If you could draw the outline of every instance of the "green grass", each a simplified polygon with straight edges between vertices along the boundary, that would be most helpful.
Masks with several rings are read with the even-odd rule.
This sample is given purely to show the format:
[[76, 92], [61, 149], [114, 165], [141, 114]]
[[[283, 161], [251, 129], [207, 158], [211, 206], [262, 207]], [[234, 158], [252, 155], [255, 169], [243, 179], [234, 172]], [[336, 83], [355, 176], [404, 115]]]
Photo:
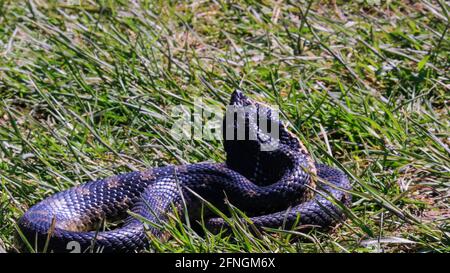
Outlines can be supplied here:
[[235, 219], [231, 237], [226, 234], [199, 236], [179, 220], [170, 221], [165, 227], [172, 236], [167, 242], [154, 241], [153, 250], [164, 252], [262, 252], [450, 252], [450, 193], [449, 106], [450, 72], [449, 5], [443, 1], [355, 1], [351, 5], [340, 1], [323, 1], [311, 3], [303, 1], [216, 1], [171, 2], [161, 1], [36, 1], [0, 0], [0, 250], [16, 251], [14, 239], [16, 221], [28, 207], [54, 193], [90, 180], [132, 170], [141, 170], [147, 167], [208, 160], [223, 161], [224, 155], [220, 140], [175, 140], [169, 131], [175, 121], [171, 114], [172, 106], [185, 105], [192, 108], [194, 97], [201, 97], [207, 104], [223, 106], [234, 89], [239, 88], [252, 97], [280, 108], [284, 120], [290, 123], [292, 131], [301, 138], [316, 160], [339, 168], [349, 175], [354, 187], [353, 205], [347, 221], [329, 232], [267, 231], [253, 236], [248, 227]]

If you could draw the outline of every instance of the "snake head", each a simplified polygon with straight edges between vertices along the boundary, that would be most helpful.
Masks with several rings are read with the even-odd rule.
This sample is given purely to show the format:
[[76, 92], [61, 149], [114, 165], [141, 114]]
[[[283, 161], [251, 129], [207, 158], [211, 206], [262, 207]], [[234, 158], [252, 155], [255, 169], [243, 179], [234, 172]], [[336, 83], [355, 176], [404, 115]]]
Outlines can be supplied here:
[[278, 112], [267, 106], [250, 99], [240, 91], [237, 90], [232, 93], [229, 105], [228, 105], [224, 119], [223, 129], [223, 137], [226, 143], [229, 141], [246, 141], [245, 145], [249, 146], [249, 145], [261, 151], [272, 151], [276, 149], [278, 144], [280, 128], [280, 124], [284, 128], [282, 123], [278, 119]]
[[256, 102], [251, 100], [247, 97], [239, 90], [235, 90], [231, 95], [231, 97], [229, 105], [240, 106], [247, 106], [256, 104]]
[[223, 132], [224, 147], [227, 154], [227, 162], [228, 167], [237, 171], [242, 174], [255, 183], [264, 184], [269, 184], [277, 180], [283, 172], [284, 169], [289, 166], [289, 152], [299, 148], [298, 139], [287, 131], [284, 125], [278, 118], [278, 111], [268, 106], [253, 100], [244, 95], [241, 91], [237, 90], [232, 93], [229, 105], [227, 107], [223, 123]]

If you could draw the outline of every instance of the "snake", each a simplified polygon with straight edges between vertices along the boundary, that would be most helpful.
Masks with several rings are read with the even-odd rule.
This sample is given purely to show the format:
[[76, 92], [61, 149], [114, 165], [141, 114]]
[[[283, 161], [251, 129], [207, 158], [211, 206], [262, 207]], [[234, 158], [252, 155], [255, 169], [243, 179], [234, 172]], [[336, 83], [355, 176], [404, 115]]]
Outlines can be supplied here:
[[[148, 249], [152, 240], [162, 240], [168, 237], [163, 225], [174, 215], [185, 215], [193, 223], [203, 223], [207, 230], [214, 232], [231, 228], [232, 223], [228, 217], [231, 205], [245, 214], [244, 222], [258, 229], [271, 228], [293, 229], [297, 227], [329, 228], [346, 219], [345, 209], [351, 206], [351, 183], [343, 171], [314, 161], [303, 143], [294, 134], [290, 132], [271, 107], [248, 97], [236, 89], [232, 94], [222, 126], [223, 145], [226, 155], [225, 162], [205, 162], [148, 168], [141, 171], [128, 172], [78, 185], [50, 196], [30, 207], [17, 222], [22, 242], [26, 241], [36, 251], [69, 252], [74, 243], [80, 251], [117, 252], [139, 252]], [[121, 220], [121, 225], [109, 229], [101, 228], [101, 222]], [[218, 215], [212, 207], [222, 211], [225, 215]], [[268, 130], [268, 125], [273, 126], [272, 131]]]

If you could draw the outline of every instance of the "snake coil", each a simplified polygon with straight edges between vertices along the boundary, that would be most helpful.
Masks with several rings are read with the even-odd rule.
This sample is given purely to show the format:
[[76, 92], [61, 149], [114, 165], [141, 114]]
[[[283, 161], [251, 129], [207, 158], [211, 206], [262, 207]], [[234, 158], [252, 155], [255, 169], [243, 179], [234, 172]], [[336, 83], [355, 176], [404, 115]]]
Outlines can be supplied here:
[[[167, 214], [175, 208], [182, 214], [184, 204], [191, 219], [199, 219], [203, 216], [209, 229], [219, 229], [227, 225], [223, 219], [215, 217], [211, 211], [202, 209], [202, 198], [222, 210], [226, 210], [226, 199], [248, 215], [252, 223], [257, 227], [278, 227], [291, 228], [294, 224], [303, 225], [310, 225], [326, 228], [344, 219], [342, 205], [348, 206], [352, 203], [348, 191], [351, 187], [347, 177], [341, 171], [322, 164], [314, 163], [301, 142], [285, 128], [283, 124], [275, 118], [274, 111], [266, 106], [249, 99], [239, 91], [234, 91], [227, 111], [232, 110], [232, 118], [225, 118], [223, 125], [224, 146], [227, 157], [224, 163], [202, 163], [152, 168], [137, 172], [131, 172], [89, 182], [55, 194], [31, 207], [17, 222], [22, 233], [30, 243], [42, 249], [48, 238], [48, 250], [55, 252], [66, 252], [71, 242], [76, 242], [83, 251], [93, 246], [104, 252], [133, 252], [141, 250], [149, 246], [148, 231], [157, 237], [162, 237], [165, 233], [154, 226], [147, 227], [137, 218], [126, 214], [130, 211], [156, 224], [167, 219]], [[125, 219], [123, 225], [115, 229], [99, 232], [95, 230], [101, 219]], [[276, 125], [279, 134], [277, 140], [264, 129], [258, 118], [262, 117]], [[244, 130], [246, 138], [239, 140], [239, 130]], [[245, 111], [238, 110], [245, 107]]]

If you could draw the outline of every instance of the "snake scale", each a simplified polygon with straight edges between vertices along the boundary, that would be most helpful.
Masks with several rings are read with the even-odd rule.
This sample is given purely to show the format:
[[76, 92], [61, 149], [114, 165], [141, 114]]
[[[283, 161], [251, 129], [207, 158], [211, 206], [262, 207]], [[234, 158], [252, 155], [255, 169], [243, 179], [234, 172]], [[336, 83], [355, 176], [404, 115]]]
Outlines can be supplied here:
[[[293, 228], [294, 224], [327, 228], [345, 218], [342, 207], [351, 205], [351, 197], [348, 191], [351, 187], [346, 175], [341, 171], [325, 165], [313, 162], [308, 152], [298, 138], [289, 132], [281, 121], [276, 120], [270, 107], [249, 99], [239, 91], [234, 91], [229, 105], [235, 107], [246, 107], [253, 110], [242, 112], [244, 123], [237, 123], [239, 111], [230, 122], [223, 121], [224, 148], [226, 153], [226, 161], [222, 163], [203, 163], [179, 165], [171, 165], [122, 174], [86, 183], [55, 194], [32, 206], [18, 221], [19, 229], [31, 245], [42, 249], [47, 242], [48, 251], [57, 252], [68, 251], [68, 244], [73, 241], [77, 243], [82, 251], [94, 247], [104, 252], [135, 252], [149, 247], [149, 233], [158, 239], [164, 237], [164, 231], [154, 225], [144, 225], [137, 215], [153, 223], [162, 223], [175, 208], [181, 215], [186, 210], [192, 220], [206, 219], [206, 226], [212, 230], [219, 230], [227, 226], [226, 222], [204, 207], [204, 199], [223, 211], [227, 211], [228, 202], [248, 215], [251, 223], [257, 227], [274, 227]], [[263, 150], [262, 146], [271, 138], [250, 115], [265, 112], [268, 122], [277, 122], [279, 131], [277, 146], [271, 150]], [[112, 230], [99, 231], [98, 226], [102, 219], [124, 219], [122, 225]], [[246, 133], [245, 139], [233, 138], [228, 140], [225, 136], [227, 131], [237, 135], [238, 128], [244, 128]], [[255, 132], [256, 138], [249, 138], [250, 132]]]

